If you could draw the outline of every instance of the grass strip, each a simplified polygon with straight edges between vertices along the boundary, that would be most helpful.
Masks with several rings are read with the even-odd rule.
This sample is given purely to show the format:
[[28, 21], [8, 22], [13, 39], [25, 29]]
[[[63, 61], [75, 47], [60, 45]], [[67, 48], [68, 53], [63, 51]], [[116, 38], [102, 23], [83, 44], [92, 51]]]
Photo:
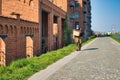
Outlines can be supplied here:
[[[44, 69], [51, 64], [64, 57], [67, 55], [68, 55], [72, 52], [76, 50], [76, 46], [75, 44], [71, 44], [67, 46], [57, 50], [48, 52], [44, 54], [43, 54], [40, 56], [39, 57], [27, 58], [14, 61], [8, 66], [4, 66], [0, 67], [0, 80], [27, 80], [28, 77], [37, 72]], [[91, 37], [87, 39], [87, 40], [83, 42], [83, 45], [87, 44], [89, 42], [95, 38], [94, 36]]]
[[108, 37], [110, 37], [116, 41], [120, 43], [120, 38], [116, 38], [115, 35], [111, 35]]

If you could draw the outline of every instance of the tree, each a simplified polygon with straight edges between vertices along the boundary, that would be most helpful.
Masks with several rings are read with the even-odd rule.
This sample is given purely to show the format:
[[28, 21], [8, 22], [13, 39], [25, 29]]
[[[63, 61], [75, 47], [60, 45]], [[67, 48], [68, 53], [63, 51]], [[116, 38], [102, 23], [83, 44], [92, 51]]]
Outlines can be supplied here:
[[63, 33], [64, 31], [63, 35], [63, 39], [64, 45], [67, 45], [71, 43], [71, 33], [72, 33], [70, 29], [69, 30], [68, 21], [68, 17], [67, 14], [64, 22], [63, 25]]

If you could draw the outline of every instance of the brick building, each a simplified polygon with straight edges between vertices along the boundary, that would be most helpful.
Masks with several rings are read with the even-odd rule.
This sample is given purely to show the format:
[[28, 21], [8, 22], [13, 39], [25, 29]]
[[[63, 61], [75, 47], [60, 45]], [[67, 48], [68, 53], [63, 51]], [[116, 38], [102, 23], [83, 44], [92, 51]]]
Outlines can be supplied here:
[[[69, 25], [71, 30], [72, 28], [73, 32], [73, 33], [77, 31], [79, 32], [80, 31], [84, 32], [84, 36], [83, 39], [85, 39], [89, 37], [92, 33], [91, 26], [91, 9], [90, 0], [68, 0], [68, 11], [67, 11], [69, 14]], [[75, 37], [73, 34], [73, 39]]]
[[73, 39], [76, 41], [77, 38], [76, 37], [75, 32], [81, 32], [79, 31], [83, 29], [83, 18], [82, 5], [82, 0], [68, 0], [68, 8], [69, 22], [69, 26], [70, 28], [73, 32]]
[[14, 60], [21, 58], [28, 57], [32, 57], [33, 55], [37, 55], [40, 49], [40, 37], [39, 16], [39, 4], [38, 0], [13, 0], [15, 1], [7, 0], [0, 0], [0, 64], [2, 65], [4, 65], [8, 64]]
[[[83, 18], [84, 20], [83, 13], [83, 5], [85, 0], [13, 0], [15, 1], [7, 0], [0, 0], [0, 65], [7, 65], [13, 61], [20, 58], [32, 57], [36, 55], [40, 55], [40, 53], [48, 51], [55, 49], [61, 48], [62, 47], [63, 39], [62, 40], [63, 31], [64, 31], [62, 27], [66, 16], [67, 13], [68, 15], [68, 21], [70, 29], [72, 30], [74, 29], [79, 31], [80, 27], [87, 31], [90, 27], [88, 28], [82, 28], [84, 27]], [[87, 7], [90, 7], [89, 2], [89, 0], [87, 0]], [[90, 26], [90, 23], [87, 24]], [[75, 2], [75, 4], [73, 3], [71, 2]], [[90, 12], [88, 9], [88, 13]]]
[[[66, 15], [67, 7], [64, 8], [60, 7], [63, 5], [61, 2], [61, 6], [60, 6], [56, 6], [55, 3], [48, 0], [17, 0], [13, 1], [7, 0], [0, 0], [0, 65], [4, 65], [8, 64], [14, 60], [21, 58], [27, 57], [31, 57], [35, 55], [39, 55], [41, 53], [39, 52], [44, 52], [48, 51], [62, 47], [62, 25]], [[57, 30], [56, 33], [55, 32], [54, 34], [55, 30]], [[65, 1], [63, 1], [64, 3], [65, 3]], [[66, 0], [66, 4], [67, 2]]]
[[[42, 37], [41, 35], [42, 43], [41, 48], [42, 52], [43, 52], [55, 49], [62, 47], [62, 27], [64, 20], [66, 16], [66, 10], [67, 12], [66, 8], [67, 10], [66, 6], [65, 8], [60, 7], [63, 5], [64, 5], [66, 4], [67, 7], [67, 2], [64, 4], [61, 4], [61, 6], [57, 6], [55, 4], [59, 2], [64, 1], [64, 2], [68, 0], [56, 0], [56, 2], [52, 0], [41, 0], [40, 5], [40, 14], [41, 12], [40, 16], [41, 16], [40, 18], [41, 22], [40, 20], [41, 25], [40, 23], [41, 27], [41, 33]], [[55, 30], [57, 30], [56, 33], [57, 31], [56, 35], [54, 32], [55, 32]]]

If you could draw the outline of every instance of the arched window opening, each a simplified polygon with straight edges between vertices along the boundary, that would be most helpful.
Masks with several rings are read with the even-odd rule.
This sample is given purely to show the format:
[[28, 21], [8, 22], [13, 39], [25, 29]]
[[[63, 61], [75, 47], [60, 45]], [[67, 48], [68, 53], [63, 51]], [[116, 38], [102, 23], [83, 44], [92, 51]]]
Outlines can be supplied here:
[[13, 34], [13, 28], [11, 24], [10, 27], [11, 34]]
[[26, 36], [26, 56], [29, 57], [33, 57], [33, 38], [32, 40], [31, 36]]
[[3, 27], [0, 23], [0, 33], [3, 34]]
[[6, 45], [3, 39], [0, 37], [0, 66], [5, 66], [5, 58], [6, 48], [5, 47]]
[[8, 34], [8, 26], [6, 24], [5, 27], [6, 34]]
[[15, 25], [14, 28], [14, 33], [17, 34], [17, 29]]

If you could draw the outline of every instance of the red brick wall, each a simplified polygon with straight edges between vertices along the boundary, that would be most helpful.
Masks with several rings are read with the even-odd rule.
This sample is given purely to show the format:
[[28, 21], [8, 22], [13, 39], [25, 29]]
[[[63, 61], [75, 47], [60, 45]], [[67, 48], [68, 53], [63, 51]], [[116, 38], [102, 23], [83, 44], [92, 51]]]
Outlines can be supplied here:
[[0, 17], [0, 24], [3, 26], [3, 30], [0, 30], [0, 35], [5, 34], [8, 36], [4, 39], [6, 44], [6, 63], [8, 64], [12, 61], [17, 59], [26, 57], [26, 35], [33, 35], [32, 40], [33, 38], [33, 55], [37, 55], [39, 53], [40, 47], [40, 37], [39, 24], [37, 23], [26, 21], [14, 19], [4, 17]]
[[[6, 47], [5, 42], [1, 37], [0, 40], [0, 66], [3, 65], [1, 66], [5, 66], [5, 53], [6, 55], [5, 50], [6, 52], [5, 47]], [[0, 25], [0, 27], [1, 27], [1, 26]]]
[[[76, 13], [74, 12], [78, 12], [79, 14], [79, 18], [71, 19], [69, 18], [69, 27], [72, 31], [76, 30], [74, 28], [75, 26], [75, 22], [79, 22], [79, 26], [80, 28], [79, 30], [76, 31], [80, 32], [80, 30], [81, 29], [83, 29], [84, 25], [83, 27], [83, 18], [82, 5], [83, 5], [82, 2], [84, 0], [77, 0], [77, 3], [80, 5], [78, 7], [72, 6], [70, 6], [70, 3], [71, 1], [75, 3], [75, 0], [68, 0], [68, 12], [69, 16], [68, 17], [70, 17]], [[74, 38], [71, 39], [75, 41], [75, 35], [74, 34], [70, 35]]]
[[2, 0], [0, 0], [0, 14], [1, 16], [2, 8]]
[[67, 12], [67, 0], [48, 0], [50, 1], [55, 5]]
[[[26, 57], [26, 39], [25, 35], [34, 35], [32, 36], [33, 42], [33, 52], [35, 56], [38, 52], [39, 52], [41, 39], [40, 40], [40, 35], [41, 31], [39, 27], [39, 13], [38, 0], [33, 0], [34, 5], [29, 5], [29, 0], [25, 0], [27, 1], [25, 2], [22, 0], [13, 0], [15, 1], [9, 0], [3, 0], [2, 4], [2, 16], [7, 16], [5, 17], [0, 17], [0, 24], [2, 24], [4, 28], [4, 30], [2, 30], [1, 29], [0, 34], [7, 34], [8, 36], [9, 37], [5, 38], [6, 46], [6, 61], [8, 65], [11, 61], [21, 58]], [[65, 3], [67, 3], [67, 0], [62, 0], [63, 1], [61, 4], [61, 0], [57, 0], [55, 1], [58, 1], [55, 7], [54, 3], [53, 5], [50, 1], [46, 0], [42, 0], [40, 7], [44, 10], [48, 11], [49, 12], [48, 17], [48, 50], [52, 50], [53, 48], [53, 16], [56, 15], [57, 15], [58, 19], [58, 26], [59, 30], [58, 31], [59, 35], [58, 40], [59, 47], [63, 46], [62, 45], [62, 24], [61, 20], [64, 19], [65, 19], [67, 8], [67, 7]], [[11, 15], [9, 15], [13, 12], [21, 14], [20, 19], [12, 19], [16, 17], [15, 16]], [[57, 6], [59, 6], [58, 4], [64, 5], [62, 9], [58, 7]], [[65, 4], [62, 4], [63, 3]], [[7, 18], [8, 17], [10, 18]]]
[[79, 25], [83, 28], [84, 27], [83, 24], [83, 12], [82, 7], [83, 9], [83, 3], [82, 5], [83, 0], [79, 0], [80, 6], [80, 24], [82, 25]]
[[79, 6], [80, 7], [75, 8], [77, 7], [70, 7], [70, 5], [69, 5], [71, 1], [75, 1], [73, 0], [68, 0], [68, 9], [69, 17], [75, 13], [75, 12], [79, 12], [79, 18], [77, 19], [71, 20], [70, 18], [69, 23], [70, 29], [73, 29], [74, 24], [75, 26], [74, 22], [77, 22], [75, 21], [79, 22], [80, 27], [83, 27], [83, 19], [82, 14], [83, 16], [82, 7], [82, 0], [78, 0]]
[[58, 47], [60, 48], [62, 45], [61, 41], [62, 43], [62, 26], [61, 22], [62, 24], [61, 20], [64, 19], [65, 19], [66, 13], [65, 11], [60, 8], [56, 6], [52, 3], [47, 0], [43, 0], [41, 6], [42, 10], [44, 10], [48, 12], [49, 12], [48, 17], [48, 48], [49, 52], [51, 50], [53, 50], [53, 45], [54, 47], [53, 40], [53, 16], [56, 15], [59, 19], [57, 25], [58, 23], [59, 32], [58, 30], [59, 35], [58, 39], [59, 43], [58, 41], [59, 44]]
[[26, 0], [24, 3], [24, 0], [2, 0], [2, 15], [5, 16], [6, 16], [14, 18], [16, 17], [10, 14], [13, 12], [21, 14], [21, 19], [27, 20], [30, 21], [38, 22], [39, 20], [39, 16], [38, 18], [39, 15], [39, 11], [38, 13], [39, 9], [39, 4], [38, 6], [39, 2], [38, 1], [40, 0], [35, 0], [31, 1], [31, 5], [30, 2], [30, 0]]

